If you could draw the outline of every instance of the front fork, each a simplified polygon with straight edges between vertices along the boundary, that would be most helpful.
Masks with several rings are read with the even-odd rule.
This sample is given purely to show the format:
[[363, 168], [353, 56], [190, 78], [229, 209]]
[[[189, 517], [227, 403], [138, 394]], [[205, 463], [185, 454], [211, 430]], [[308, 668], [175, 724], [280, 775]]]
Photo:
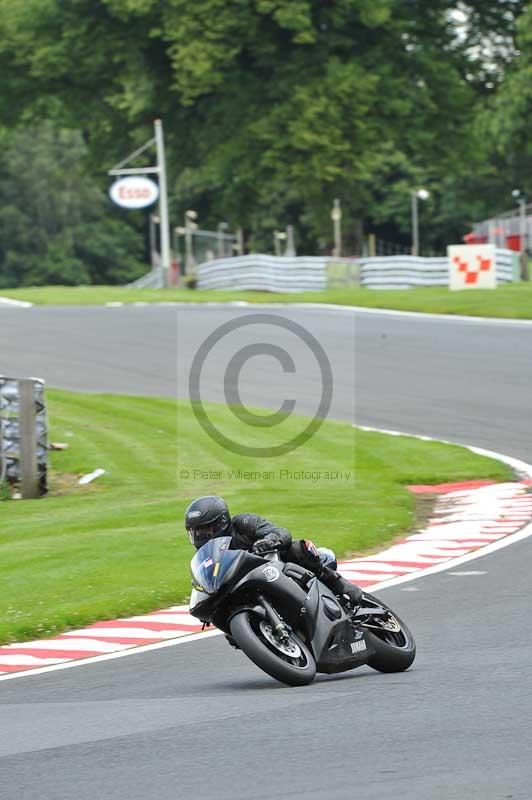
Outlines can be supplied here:
[[266, 618], [271, 625], [274, 636], [279, 638], [282, 641], [287, 641], [290, 636], [291, 628], [285, 623], [267, 598], [262, 594], [258, 594], [258, 600], [265, 612]]

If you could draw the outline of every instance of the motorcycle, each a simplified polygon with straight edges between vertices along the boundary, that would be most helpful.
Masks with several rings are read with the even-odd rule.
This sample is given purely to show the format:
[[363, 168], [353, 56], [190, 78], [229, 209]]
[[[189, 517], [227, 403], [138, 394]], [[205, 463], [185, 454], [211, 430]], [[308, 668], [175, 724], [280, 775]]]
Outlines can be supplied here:
[[364, 592], [360, 606], [354, 609], [348, 608], [311, 572], [296, 564], [282, 561], [276, 549], [262, 556], [242, 550], [230, 550], [231, 538], [226, 536], [210, 540], [198, 550], [191, 562], [192, 587], [189, 613], [207, 624], [213, 624], [225, 633], [248, 658], [270, 676], [290, 686], [311, 684], [317, 672], [331, 674], [353, 669], [366, 664], [379, 672], [396, 672], [405, 670], [414, 662], [416, 647], [412, 634], [395, 612], [371, 594]]

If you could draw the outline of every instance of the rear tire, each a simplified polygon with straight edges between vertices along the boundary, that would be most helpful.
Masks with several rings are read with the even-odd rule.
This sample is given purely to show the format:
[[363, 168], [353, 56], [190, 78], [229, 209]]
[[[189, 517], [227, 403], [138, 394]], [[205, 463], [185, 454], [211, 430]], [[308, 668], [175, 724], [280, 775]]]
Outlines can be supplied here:
[[364, 597], [389, 611], [392, 618], [399, 627], [399, 631], [369, 629], [365, 628], [366, 636], [369, 645], [374, 649], [375, 653], [367, 662], [369, 666], [378, 671], [385, 673], [399, 672], [408, 669], [414, 661], [416, 654], [416, 647], [414, 639], [406, 624], [382, 601], [368, 593], [364, 593]]
[[251, 661], [272, 677], [281, 682], [291, 686], [300, 686], [310, 684], [316, 675], [316, 666], [313, 656], [301, 640], [293, 632], [290, 636], [290, 642], [298, 656], [292, 657], [284, 653], [274, 646], [264, 635], [260, 627], [261, 620], [249, 610], [243, 610], [233, 617], [230, 624], [231, 634], [239, 646]]

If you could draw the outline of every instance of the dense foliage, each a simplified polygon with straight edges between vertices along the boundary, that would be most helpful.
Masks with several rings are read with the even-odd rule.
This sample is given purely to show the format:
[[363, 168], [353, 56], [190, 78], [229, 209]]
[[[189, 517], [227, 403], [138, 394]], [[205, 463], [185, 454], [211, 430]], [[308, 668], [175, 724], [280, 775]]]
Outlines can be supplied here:
[[61, 284], [71, 285], [84, 284], [123, 283], [143, 273], [143, 244], [141, 236], [109, 209], [111, 204], [100, 184], [84, 172], [86, 149], [79, 132], [57, 128], [49, 121], [4, 137], [4, 148], [0, 155], [0, 288], [20, 285]]
[[[431, 190], [431, 200], [422, 208], [424, 244], [440, 250], [448, 241], [458, 241], [473, 220], [510, 207], [512, 188], [532, 189], [532, 172], [522, 170], [532, 159], [526, 128], [532, 97], [532, 2], [515, 0], [194, 0], [0, 0], [0, 68], [3, 78], [0, 118], [14, 149], [24, 151], [24, 129], [31, 124], [40, 150], [51, 144], [49, 119], [58, 137], [70, 136], [88, 151], [75, 162], [88, 175], [104, 174], [106, 168], [152, 136], [152, 120], [159, 115], [165, 122], [174, 223], [188, 207], [197, 209], [203, 227], [215, 227], [220, 220], [244, 227], [251, 247], [270, 250], [272, 228], [295, 225], [301, 251], [314, 252], [330, 247], [332, 198], [341, 197], [348, 250], [358, 249], [362, 232], [375, 231], [384, 239], [409, 243], [409, 191], [422, 185]], [[120, 280], [134, 268], [136, 235], [129, 216], [110, 210], [103, 200], [105, 185], [91, 180], [84, 203], [94, 204], [92, 237], [73, 235], [66, 217], [59, 214], [58, 230], [47, 233], [47, 280], [55, 280], [54, 269], [89, 280]], [[40, 280], [38, 271], [25, 272], [26, 257], [16, 238], [0, 270], [12, 280]], [[24, 206], [11, 194], [11, 211], [1, 217], [3, 251], [21, 212], [30, 217], [34, 229], [42, 224], [36, 208]], [[0, 193], [4, 198], [7, 184], [24, 176], [3, 160]], [[57, 147], [48, 169], [59, 179], [69, 172]], [[102, 259], [116, 245], [122, 256], [115, 255], [116, 273]], [[72, 241], [90, 243], [94, 252], [77, 250]]]

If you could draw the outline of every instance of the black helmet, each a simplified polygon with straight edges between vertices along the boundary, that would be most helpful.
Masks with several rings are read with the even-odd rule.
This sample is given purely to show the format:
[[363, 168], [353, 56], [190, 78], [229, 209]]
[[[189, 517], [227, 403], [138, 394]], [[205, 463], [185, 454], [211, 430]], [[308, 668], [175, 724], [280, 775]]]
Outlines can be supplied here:
[[196, 499], [189, 505], [185, 513], [185, 524], [191, 543], [198, 549], [210, 539], [225, 535], [230, 527], [231, 520], [227, 504], [222, 498], [215, 496], [204, 496]]

